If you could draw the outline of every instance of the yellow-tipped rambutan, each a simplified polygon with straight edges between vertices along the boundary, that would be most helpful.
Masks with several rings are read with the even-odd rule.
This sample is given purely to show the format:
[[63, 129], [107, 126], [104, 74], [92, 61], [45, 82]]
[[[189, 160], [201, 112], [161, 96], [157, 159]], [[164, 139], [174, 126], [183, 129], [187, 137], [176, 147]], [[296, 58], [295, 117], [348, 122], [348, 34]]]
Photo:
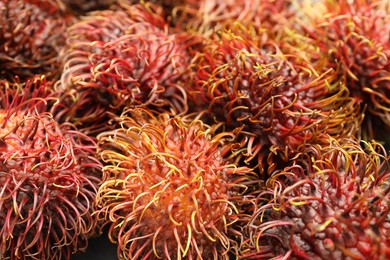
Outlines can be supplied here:
[[48, 112], [48, 107], [52, 105], [57, 101], [51, 91], [52, 84], [46, 81], [44, 77], [36, 77], [24, 83], [10, 83], [5, 80], [0, 80], [0, 259], [70, 259], [70, 255], [75, 252], [86, 248], [88, 238], [96, 232], [97, 219], [91, 216], [95, 209], [95, 200], [98, 184], [101, 180], [101, 163], [94, 158], [96, 146], [92, 140], [79, 132], [69, 123], [59, 124], [53, 119], [53, 115]]
[[377, 143], [365, 143], [365, 150], [353, 139], [336, 140], [329, 137], [329, 144], [322, 147], [318, 145], [309, 147], [296, 159], [292, 165], [282, 170], [275, 171], [267, 182], [267, 189], [259, 196], [258, 201], [263, 203], [247, 226], [249, 231], [252, 244], [252, 250], [248, 250], [246, 257], [262, 256], [262, 249], [269, 254], [268, 258], [278, 256], [293, 259], [388, 259], [390, 255], [390, 187], [389, 183], [390, 171], [389, 157], [382, 146]]
[[98, 136], [100, 153], [105, 165], [103, 171], [103, 182], [99, 189], [97, 200], [101, 208], [97, 215], [110, 226], [109, 236], [111, 240], [118, 243], [118, 254], [120, 259], [153, 259], [157, 258], [176, 259], [229, 259], [229, 254], [238, 250], [238, 242], [234, 241], [237, 232], [232, 231], [232, 225], [237, 219], [238, 211], [234, 202], [242, 199], [237, 192], [244, 187], [243, 183], [250, 177], [250, 171], [245, 167], [238, 167], [229, 163], [223, 156], [230, 147], [224, 144], [224, 139], [231, 134], [212, 135], [213, 129], [198, 120], [191, 120], [187, 117], [171, 117], [167, 114], [157, 114], [143, 109], [134, 109], [119, 117], [120, 128], [113, 131], [103, 133]]

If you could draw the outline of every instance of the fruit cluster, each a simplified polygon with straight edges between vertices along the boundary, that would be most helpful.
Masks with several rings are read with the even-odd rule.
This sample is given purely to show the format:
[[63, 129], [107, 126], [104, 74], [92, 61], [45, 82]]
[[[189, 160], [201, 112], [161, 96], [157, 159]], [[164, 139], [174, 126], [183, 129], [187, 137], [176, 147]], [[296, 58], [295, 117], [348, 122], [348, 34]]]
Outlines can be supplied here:
[[107, 233], [111, 242], [117, 244], [118, 259], [390, 259], [390, 157], [387, 153], [390, 143], [390, 5], [387, 0], [249, 0], [243, 1], [223, 0], [161, 0], [147, 1], [125, 0], [2, 0], [0, 4], [0, 259], [71, 259], [73, 254], [88, 250], [88, 239]]

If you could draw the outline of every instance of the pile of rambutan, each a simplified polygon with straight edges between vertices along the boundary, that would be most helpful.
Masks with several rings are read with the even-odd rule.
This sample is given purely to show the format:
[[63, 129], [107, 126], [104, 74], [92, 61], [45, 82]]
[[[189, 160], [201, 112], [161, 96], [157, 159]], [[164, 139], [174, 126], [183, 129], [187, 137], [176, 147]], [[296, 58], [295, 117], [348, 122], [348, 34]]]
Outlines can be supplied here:
[[0, 259], [68, 259], [82, 257], [91, 238], [103, 235], [117, 247], [117, 259], [390, 259], [390, 136], [390, 3], [385, 0], [251, 0], [245, 1], [173, 0], [92, 0], [5, 0], [0, 2]]

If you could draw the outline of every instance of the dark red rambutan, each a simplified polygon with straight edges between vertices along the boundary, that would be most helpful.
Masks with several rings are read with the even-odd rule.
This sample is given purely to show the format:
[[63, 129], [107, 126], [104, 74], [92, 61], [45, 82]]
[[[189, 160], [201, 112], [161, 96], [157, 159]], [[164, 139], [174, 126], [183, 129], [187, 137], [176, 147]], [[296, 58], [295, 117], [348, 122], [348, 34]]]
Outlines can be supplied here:
[[16, 76], [23, 80], [33, 77], [36, 74], [43, 74], [50, 78], [58, 77], [60, 72], [60, 65], [57, 60], [58, 52], [65, 42], [64, 33], [67, 26], [71, 24], [74, 20], [73, 16], [65, 12], [65, 8], [60, 1], [16, 0], [6, 0], [0, 2], [0, 62], [2, 65], [0, 69], [0, 74], [1, 78], [11, 79]]
[[[187, 111], [186, 95], [180, 84], [185, 78], [190, 62], [190, 58], [186, 50], [188, 37], [181, 35], [171, 35], [164, 29], [165, 21], [157, 14], [152, 13], [149, 4], [147, 9], [144, 5], [129, 5], [125, 7], [121, 6], [124, 11], [118, 10], [114, 11], [110, 10], [92, 12], [82, 18], [80, 22], [73, 25], [67, 32], [68, 42], [61, 56], [65, 66], [61, 79], [58, 83], [58, 88], [65, 92], [64, 108], [72, 106], [71, 110], [67, 115], [74, 123], [87, 125], [92, 122], [95, 126], [100, 114], [95, 111], [110, 111], [114, 113], [121, 113], [123, 107], [138, 107], [151, 106], [157, 109], [176, 114]], [[92, 110], [93, 113], [86, 113]]]
[[267, 252], [270, 257], [283, 256], [290, 259], [390, 259], [390, 189], [389, 182], [390, 172], [389, 157], [382, 146], [376, 143], [366, 143], [366, 149], [361, 148], [358, 143], [353, 140], [340, 140], [330, 139], [330, 143], [327, 147], [315, 146], [308, 147], [304, 154], [298, 157], [292, 166], [276, 171], [269, 179], [266, 184], [267, 188], [258, 198], [263, 204], [257, 211], [247, 226], [250, 234], [252, 250], [248, 250], [245, 258], [256, 257]]
[[47, 112], [49, 106], [55, 104], [56, 100], [51, 93], [51, 84], [42, 77], [36, 77], [24, 83], [10, 83], [5, 80], [0, 80], [0, 259], [69, 259], [72, 253], [86, 248], [88, 238], [96, 232], [97, 219], [91, 216], [95, 209], [95, 200], [98, 184], [101, 180], [101, 163], [94, 158], [96, 146], [92, 140], [76, 130], [71, 124], [59, 124], [53, 120], [53, 115]]
[[224, 145], [228, 133], [212, 136], [214, 130], [200, 121], [189, 117], [171, 117], [167, 114], [159, 114], [143, 109], [136, 109], [127, 112], [118, 119], [121, 127], [113, 131], [102, 133], [98, 136], [100, 153], [105, 165], [103, 171], [103, 182], [99, 189], [97, 199], [99, 207], [98, 216], [110, 226], [109, 236], [112, 241], [118, 243], [118, 255], [120, 259], [153, 259], [157, 258], [176, 259], [229, 259], [229, 253], [236, 253], [239, 244], [232, 238], [238, 233], [232, 230], [232, 225], [237, 219], [238, 212], [235, 203], [243, 198], [237, 193], [251, 177], [251, 171], [244, 167], [237, 167], [223, 157], [230, 145]]
[[305, 22], [304, 28], [307, 35], [312, 41], [313, 45], [318, 46], [316, 56], [314, 56], [313, 63], [320, 63], [325, 70], [331, 68], [338, 69], [338, 78], [342, 80], [349, 89], [351, 94], [362, 106], [366, 106], [366, 114], [361, 131], [364, 138], [383, 138], [375, 132], [380, 128], [386, 128], [387, 133], [390, 129], [390, 3], [386, 1], [371, 1], [367, 0], [355, 1], [342, 1], [325, 1], [321, 8], [326, 15], [312, 15]]
[[286, 161], [298, 151], [300, 146], [306, 143], [316, 142], [324, 132], [336, 136], [350, 135], [356, 132], [360, 117], [358, 106], [354, 100], [350, 98], [347, 88], [338, 82], [333, 84], [336, 73], [333, 69], [319, 75], [311, 66], [309, 62], [292, 52], [284, 53], [282, 49], [265, 34], [249, 32], [240, 27], [231, 27], [229, 31], [220, 32], [195, 58], [195, 77], [198, 83], [187, 88], [189, 99], [199, 107], [207, 110], [210, 117], [216, 121], [226, 123], [228, 131], [240, 132], [241, 138], [237, 150], [244, 155], [246, 162], [252, 161], [261, 165], [260, 169], [264, 169], [267, 159], [270, 165], [275, 162], [269, 158], [276, 155]]

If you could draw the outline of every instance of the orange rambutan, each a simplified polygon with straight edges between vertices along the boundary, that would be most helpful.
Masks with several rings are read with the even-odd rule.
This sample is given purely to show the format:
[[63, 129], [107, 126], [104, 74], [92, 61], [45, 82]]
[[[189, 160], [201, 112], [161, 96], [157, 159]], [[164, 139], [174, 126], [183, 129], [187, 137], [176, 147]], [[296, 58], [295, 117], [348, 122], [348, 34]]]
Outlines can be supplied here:
[[70, 255], [75, 252], [87, 248], [88, 240], [96, 231], [97, 220], [91, 216], [95, 209], [95, 198], [99, 182], [101, 181], [101, 163], [94, 157], [96, 147], [95, 143], [68, 123], [58, 124], [47, 110], [57, 101], [51, 89], [53, 85], [42, 76], [37, 76], [27, 81], [20, 83], [11, 83], [5, 80], [0, 80], [0, 259], [70, 259]]
[[241, 199], [239, 191], [245, 189], [245, 182], [251, 179], [251, 171], [245, 167], [239, 167], [230, 163], [224, 156], [230, 145], [224, 145], [225, 139], [232, 135], [227, 133], [213, 136], [213, 129], [199, 120], [189, 117], [171, 117], [167, 114], [159, 114], [143, 109], [134, 109], [127, 112], [117, 119], [121, 127], [112, 131], [101, 133], [98, 137], [101, 156], [104, 162], [103, 175], [103, 182], [98, 191], [97, 199], [99, 207], [98, 216], [105, 224], [110, 226], [109, 236], [112, 241], [118, 243], [118, 255], [120, 259], [153, 259], [157, 258], [176, 259], [227, 259], [238, 252], [239, 242], [235, 241], [236, 232], [232, 228], [239, 212], [234, 204]]

